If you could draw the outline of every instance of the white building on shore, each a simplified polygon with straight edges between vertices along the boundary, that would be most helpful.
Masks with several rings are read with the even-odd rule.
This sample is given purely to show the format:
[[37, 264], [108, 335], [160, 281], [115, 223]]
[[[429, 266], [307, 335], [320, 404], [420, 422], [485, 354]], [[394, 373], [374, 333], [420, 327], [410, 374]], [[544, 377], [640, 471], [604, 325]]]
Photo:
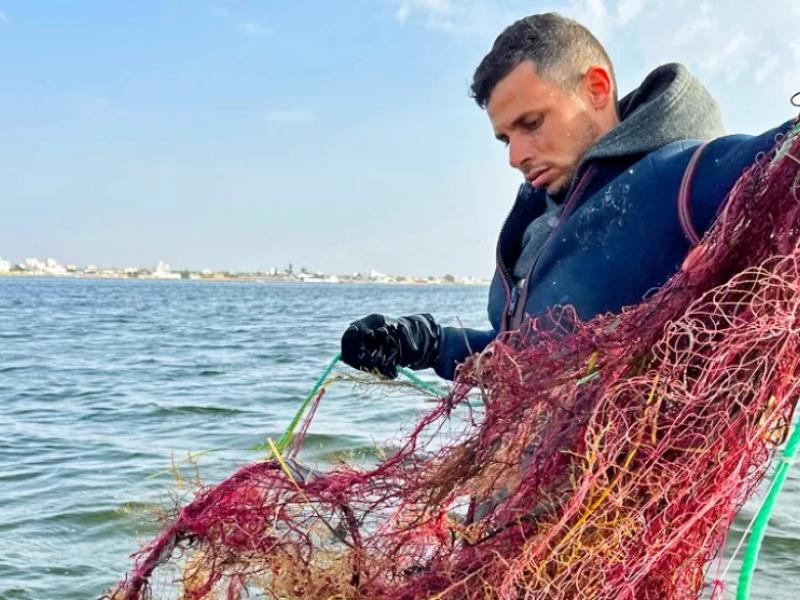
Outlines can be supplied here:
[[162, 261], [159, 261], [154, 271], [152, 272], [151, 277], [157, 279], [181, 279], [181, 273], [172, 272], [170, 265]]
[[0, 257], [0, 273], [6, 273], [10, 272], [11, 268], [11, 262]]
[[35, 273], [40, 273], [44, 272], [46, 266], [44, 262], [36, 258], [26, 258], [23, 263], [19, 265], [22, 270]]
[[50, 275], [54, 275], [59, 276], [68, 274], [66, 267], [59, 263], [53, 258], [47, 258], [45, 262], [45, 272]]
[[338, 277], [334, 275], [327, 276], [320, 273], [304, 273], [300, 272], [302, 273], [297, 274], [297, 278], [301, 281], [305, 283], [339, 283]]

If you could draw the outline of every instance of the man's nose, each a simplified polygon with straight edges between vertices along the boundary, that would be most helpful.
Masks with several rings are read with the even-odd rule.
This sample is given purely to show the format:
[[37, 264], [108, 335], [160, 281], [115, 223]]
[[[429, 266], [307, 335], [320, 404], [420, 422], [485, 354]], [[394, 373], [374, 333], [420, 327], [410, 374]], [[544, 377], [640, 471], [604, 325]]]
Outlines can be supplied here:
[[509, 142], [509, 162], [512, 167], [521, 171], [524, 163], [532, 158], [531, 148], [521, 140], [512, 138]]

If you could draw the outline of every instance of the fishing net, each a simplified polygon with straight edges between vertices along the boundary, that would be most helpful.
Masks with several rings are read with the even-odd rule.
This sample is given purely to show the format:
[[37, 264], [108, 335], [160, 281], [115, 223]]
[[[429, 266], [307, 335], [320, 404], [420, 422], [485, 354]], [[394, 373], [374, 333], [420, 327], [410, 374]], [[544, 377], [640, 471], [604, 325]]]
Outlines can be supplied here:
[[395, 453], [368, 469], [342, 463], [323, 473], [307, 469], [296, 459], [303, 434], [314, 414], [315, 403], [290, 447], [274, 450], [273, 459], [245, 466], [219, 484], [199, 491], [161, 535], [141, 550], [129, 575], [108, 597], [137, 599], [159, 594], [190, 599], [224, 597], [387, 599], [448, 598], [628, 598], [633, 599], [696, 598], [704, 588], [719, 597], [722, 585], [708, 567], [723, 544], [732, 518], [764, 476], [774, 450], [788, 432], [800, 378], [800, 127], [760, 158], [737, 181], [713, 227], [666, 285], [636, 307], [581, 323], [568, 307], [553, 311], [546, 327], [531, 319], [519, 330], [504, 335], [460, 368], [453, 390], [420, 419]]

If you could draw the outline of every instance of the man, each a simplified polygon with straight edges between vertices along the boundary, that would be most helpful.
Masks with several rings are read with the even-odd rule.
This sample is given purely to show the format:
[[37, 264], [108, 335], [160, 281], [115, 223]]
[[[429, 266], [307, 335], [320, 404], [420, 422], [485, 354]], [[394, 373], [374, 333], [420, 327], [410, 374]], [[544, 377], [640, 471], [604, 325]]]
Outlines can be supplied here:
[[[488, 115], [497, 139], [508, 147], [510, 164], [526, 178], [500, 233], [496, 254], [497, 266], [489, 293], [488, 313], [492, 329], [487, 331], [439, 326], [430, 314], [394, 318], [372, 314], [351, 324], [342, 336], [342, 358], [353, 367], [395, 377], [398, 365], [419, 369], [431, 367], [443, 378], [453, 378], [456, 366], [471, 353], [480, 352], [501, 332], [518, 328], [525, 315], [544, 317], [555, 305], [572, 305], [582, 320], [634, 304], [676, 272], [692, 244], [709, 228], [728, 191], [758, 153], [772, 148], [777, 134], [788, 129], [788, 123], [759, 136], [724, 136], [719, 108], [704, 87], [680, 64], [667, 64], [652, 71], [638, 88], [618, 102], [612, 62], [598, 41], [585, 27], [555, 13], [529, 16], [507, 27], [475, 71], [471, 94]], [[701, 141], [716, 138], [704, 147]]]

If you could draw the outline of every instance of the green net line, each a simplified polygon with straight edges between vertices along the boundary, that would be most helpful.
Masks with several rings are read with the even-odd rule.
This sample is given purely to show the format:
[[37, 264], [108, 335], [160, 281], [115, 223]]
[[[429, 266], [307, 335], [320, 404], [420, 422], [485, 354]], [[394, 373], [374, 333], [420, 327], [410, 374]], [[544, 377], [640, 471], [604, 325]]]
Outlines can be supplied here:
[[743, 562], [738, 582], [736, 600], [749, 600], [749, 592], [753, 577], [758, 556], [769, 520], [787, 475], [800, 445], [800, 419], [798, 419], [781, 455], [766, 496], [756, 515], [743, 559]]
[[448, 390], [442, 388], [436, 385], [422, 380], [410, 370], [402, 367], [397, 370], [398, 372], [403, 375], [417, 387], [435, 396], [439, 397], [448, 393]]
[[306, 396], [299, 407], [287, 428], [277, 443], [277, 449], [282, 453], [290, 442], [295, 430], [312, 399], [315, 397], [324, 384], [330, 374], [341, 359], [341, 354], [337, 353], [329, 363], [325, 369], [320, 375], [312, 388]]
[[[275, 445], [278, 451], [282, 454], [290, 442], [299, 423], [312, 400], [316, 397], [320, 390], [326, 383], [331, 373], [341, 360], [341, 353], [337, 353], [330, 361], [308, 393], [304, 398], [287, 428]], [[401, 367], [397, 371], [404, 376], [416, 386], [426, 392], [436, 396], [441, 396], [447, 393], [447, 391], [434, 384], [426, 382], [421, 379], [411, 371]]]

